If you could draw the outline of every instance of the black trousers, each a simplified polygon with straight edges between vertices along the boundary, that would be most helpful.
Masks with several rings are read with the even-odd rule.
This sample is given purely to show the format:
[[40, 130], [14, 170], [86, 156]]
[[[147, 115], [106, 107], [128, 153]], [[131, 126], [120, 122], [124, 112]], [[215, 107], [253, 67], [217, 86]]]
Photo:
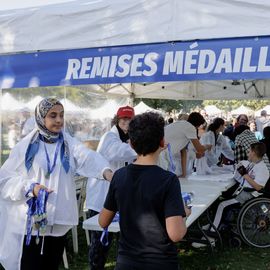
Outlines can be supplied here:
[[[100, 241], [100, 238], [102, 234], [102, 232], [98, 231], [91, 231], [90, 234], [90, 239], [91, 241], [89, 249], [89, 260], [90, 270], [104, 270], [105, 265], [109, 250], [110, 249], [113, 238], [113, 234], [111, 233], [108, 234], [108, 245], [104, 247]], [[90, 218], [91, 217], [94, 216], [98, 214], [99, 213], [93, 210], [89, 210], [88, 214]]]
[[44, 238], [43, 253], [41, 256], [42, 241], [43, 237], [38, 238], [40, 239], [38, 246], [36, 243], [36, 237], [32, 235], [31, 241], [29, 246], [25, 245], [26, 238], [24, 239], [23, 252], [21, 262], [21, 270], [58, 270], [61, 262], [65, 244], [66, 240], [66, 236], [57, 237], [45, 236]]

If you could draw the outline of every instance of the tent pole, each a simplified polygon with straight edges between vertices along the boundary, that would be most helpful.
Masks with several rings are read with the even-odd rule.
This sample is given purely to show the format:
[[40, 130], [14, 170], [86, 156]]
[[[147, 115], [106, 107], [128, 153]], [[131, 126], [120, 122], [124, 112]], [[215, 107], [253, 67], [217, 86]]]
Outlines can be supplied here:
[[135, 85], [134, 83], [131, 83], [131, 91], [128, 102], [131, 107], [134, 107], [135, 93], [134, 95]]

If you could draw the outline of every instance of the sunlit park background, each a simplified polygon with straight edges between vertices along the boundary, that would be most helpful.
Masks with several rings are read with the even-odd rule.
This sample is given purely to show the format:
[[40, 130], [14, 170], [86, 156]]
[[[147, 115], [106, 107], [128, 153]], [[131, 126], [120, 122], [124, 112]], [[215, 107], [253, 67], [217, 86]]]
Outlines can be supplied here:
[[118, 97], [115, 95], [104, 95], [91, 89], [76, 87], [55, 87], [43, 88], [39, 88], [2, 90], [1, 95], [1, 163], [3, 163], [9, 154], [13, 146], [22, 138], [23, 126], [28, 118], [33, 118], [30, 125], [34, 123], [33, 119], [35, 107], [43, 97], [51, 96], [55, 96], [63, 102], [65, 109], [65, 128], [70, 133], [81, 141], [94, 140], [99, 140], [102, 135], [110, 128], [111, 120], [116, 112], [118, 107], [127, 104], [135, 106], [135, 112], [140, 113], [149, 110], [155, 109], [163, 115], [166, 120], [170, 117], [176, 119], [180, 113], [189, 113], [193, 111], [201, 111], [210, 107], [210, 110], [205, 112], [209, 121], [215, 117], [222, 117], [231, 122], [237, 115], [232, 113], [233, 111], [247, 113], [251, 119], [260, 115], [260, 111], [269, 104], [269, 100], [214, 100], [172, 100], [150, 99], [142, 99], [126, 97]]
[[[238, 115], [232, 112], [247, 113], [250, 119], [254, 119], [260, 115], [260, 111], [269, 104], [269, 100], [230, 100], [224, 101], [218, 100], [172, 100], [150, 99], [132, 99], [128, 97], [105, 96], [100, 93], [83, 88], [77, 87], [51, 87], [49, 88], [35, 88], [21, 89], [2, 90], [1, 97], [1, 164], [5, 161], [13, 147], [21, 139], [23, 125], [27, 119], [33, 119], [34, 113], [34, 108], [43, 97], [51, 96], [55, 96], [63, 102], [65, 109], [65, 129], [81, 141], [98, 140], [106, 131], [110, 129], [111, 121], [119, 106], [130, 104], [134, 106], [137, 114], [145, 111], [154, 109], [158, 111], [167, 119], [171, 117], [176, 120], [180, 113], [189, 113], [193, 111], [204, 112], [208, 121], [216, 117], [222, 117], [229, 122]], [[182, 269], [200, 269], [204, 270], [233, 269], [241, 269], [245, 270], [252, 269], [270, 270], [270, 253], [269, 249], [261, 249], [251, 248], [244, 245], [235, 248], [225, 241], [224, 250], [216, 249], [212, 254], [208, 248], [195, 249], [185, 242], [178, 244], [179, 256], [179, 263]], [[89, 269], [88, 262], [88, 248], [86, 244], [84, 232], [80, 223], [79, 230], [79, 253], [75, 254], [72, 247], [71, 232], [69, 235], [67, 245], [67, 254], [69, 269], [78, 270], [84, 270]], [[106, 264], [106, 269], [114, 269], [117, 251], [115, 241]]]

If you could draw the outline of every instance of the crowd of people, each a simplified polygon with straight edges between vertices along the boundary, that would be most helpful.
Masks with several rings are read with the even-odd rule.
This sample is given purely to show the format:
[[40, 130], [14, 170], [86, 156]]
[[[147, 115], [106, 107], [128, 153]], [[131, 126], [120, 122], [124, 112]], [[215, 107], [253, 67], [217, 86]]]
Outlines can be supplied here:
[[[116, 270], [143, 269], [178, 269], [176, 242], [181, 240], [186, 232], [185, 218], [191, 214], [191, 210], [185, 206], [181, 197], [181, 188], [179, 179], [183, 178], [194, 172], [207, 174], [212, 167], [234, 164], [236, 168], [235, 175], [236, 185], [231, 198], [221, 203], [215, 216], [214, 225], [219, 226], [223, 209], [229, 205], [243, 203], [252, 197], [251, 192], [261, 190], [269, 179], [270, 162], [270, 122], [263, 111], [261, 117], [254, 121], [245, 115], [239, 115], [234, 124], [217, 117], [209, 122], [198, 112], [179, 115], [177, 121], [169, 119], [167, 125], [161, 115], [151, 112], [135, 115], [132, 106], [119, 107], [111, 124], [111, 129], [102, 132], [96, 152], [91, 150], [69, 134], [68, 130], [76, 136], [80, 130], [75, 130], [70, 127], [64, 131], [64, 106], [55, 98], [45, 98], [36, 106], [34, 118], [35, 126], [25, 134], [21, 133], [19, 142], [13, 145], [10, 155], [0, 170], [0, 258], [0, 262], [7, 270], [58, 269], [62, 257], [67, 232], [78, 223], [78, 219], [74, 175], [77, 174], [88, 177], [86, 205], [89, 217], [99, 214], [100, 227], [106, 228], [118, 214], [121, 232], [116, 266]], [[100, 242], [101, 232], [91, 232], [91, 244], [89, 250], [89, 264], [91, 270], [104, 270], [106, 260], [113, 236], [109, 233], [106, 245]], [[84, 128], [88, 130], [95, 127], [84, 122]], [[28, 117], [24, 117], [25, 124]]]

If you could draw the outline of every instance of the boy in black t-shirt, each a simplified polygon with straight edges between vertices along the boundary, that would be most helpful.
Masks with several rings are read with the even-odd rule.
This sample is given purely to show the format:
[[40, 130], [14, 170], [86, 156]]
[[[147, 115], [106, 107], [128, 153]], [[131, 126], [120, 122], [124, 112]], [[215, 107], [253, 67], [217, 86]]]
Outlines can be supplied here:
[[164, 148], [164, 120], [159, 114], [148, 112], [134, 117], [129, 124], [129, 133], [130, 143], [139, 156], [134, 163], [127, 166], [116, 171], [111, 182], [108, 194], [99, 218], [100, 227], [106, 228], [112, 221], [117, 211], [119, 211], [120, 217], [120, 228], [121, 234], [119, 242], [118, 254], [116, 270], [165, 270], [178, 270], [177, 251], [174, 242], [180, 241], [186, 233], [186, 227], [184, 218], [186, 214], [190, 214], [190, 210], [184, 208], [181, 193], [180, 184], [178, 179], [175, 174], [164, 170], [156, 165], [160, 153]]

